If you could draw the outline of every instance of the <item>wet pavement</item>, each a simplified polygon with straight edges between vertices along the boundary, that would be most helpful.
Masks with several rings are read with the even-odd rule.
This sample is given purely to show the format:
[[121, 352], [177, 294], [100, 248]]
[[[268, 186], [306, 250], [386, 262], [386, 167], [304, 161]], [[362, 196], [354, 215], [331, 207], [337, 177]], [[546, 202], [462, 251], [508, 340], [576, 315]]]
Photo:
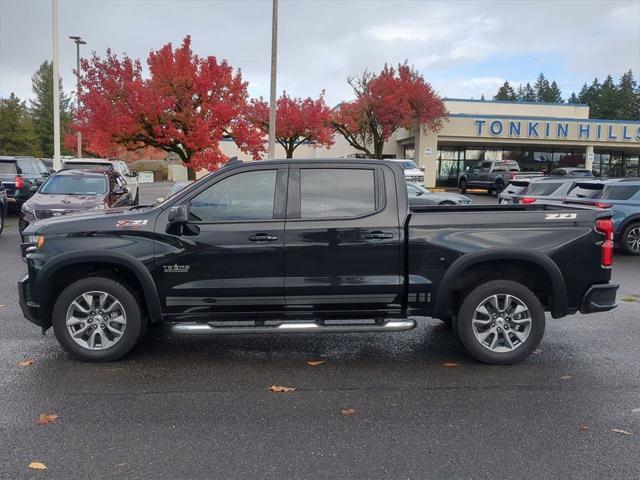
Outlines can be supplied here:
[[[415, 331], [385, 334], [291, 334], [206, 337], [173, 335], [165, 331], [153, 332], [122, 361], [106, 364], [86, 364], [73, 361], [58, 345], [50, 331], [44, 336], [20, 314], [15, 283], [26, 269], [20, 258], [15, 218], [10, 218], [0, 241], [0, 478], [105, 479], [317, 478], [570, 479], [640, 479], [640, 303], [640, 285], [640, 259], [617, 255], [613, 278], [621, 284], [620, 307], [611, 312], [547, 321], [546, 335], [538, 351], [521, 364], [505, 367], [479, 365], [466, 355], [453, 334], [436, 320], [422, 319]], [[143, 199], [161, 197], [168, 185], [143, 186]], [[54, 423], [36, 426], [36, 419], [41, 412], [60, 416]], [[293, 393], [272, 393], [268, 389], [272, 384], [298, 388]], [[44, 463], [48, 470], [38, 471], [27, 468], [32, 461]], [[308, 366], [308, 360], [323, 360], [318, 366]], [[30, 366], [17, 365], [24, 359], [34, 360]]]

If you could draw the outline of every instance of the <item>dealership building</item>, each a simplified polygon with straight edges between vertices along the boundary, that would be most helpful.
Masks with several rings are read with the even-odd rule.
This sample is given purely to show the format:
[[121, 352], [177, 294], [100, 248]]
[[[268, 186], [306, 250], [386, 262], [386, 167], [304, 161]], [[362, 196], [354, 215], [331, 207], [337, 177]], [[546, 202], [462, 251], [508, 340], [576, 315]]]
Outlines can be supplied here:
[[[425, 186], [455, 186], [459, 175], [468, 166], [482, 160], [516, 160], [523, 171], [548, 171], [556, 167], [581, 167], [593, 170], [595, 175], [613, 177], [640, 175], [640, 121], [589, 119], [589, 106], [580, 104], [552, 104], [454, 99], [445, 99], [444, 103], [449, 113], [440, 130], [435, 133], [402, 129], [396, 132], [385, 145], [384, 156], [388, 158], [412, 158], [425, 172]], [[295, 152], [295, 158], [329, 158], [358, 156], [358, 152], [337, 134], [334, 145], [329, 149], [301, 145]], [[232, 142], [223, 142], [222, 149], [228, 154], [243, 157]], [[278, 149], [277, 156], [284, 156], [284, 150]]]

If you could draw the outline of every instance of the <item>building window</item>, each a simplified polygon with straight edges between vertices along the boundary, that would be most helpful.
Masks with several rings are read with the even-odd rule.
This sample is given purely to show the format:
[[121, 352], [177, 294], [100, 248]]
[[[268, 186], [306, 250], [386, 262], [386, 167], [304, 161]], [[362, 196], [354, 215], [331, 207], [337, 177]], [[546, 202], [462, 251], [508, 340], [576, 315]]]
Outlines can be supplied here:
[[413, 145], [405, 145], [404, 148], [403, 158], [408, 159], [414, 160], [415, 158], [415, 145], [411, 144]]

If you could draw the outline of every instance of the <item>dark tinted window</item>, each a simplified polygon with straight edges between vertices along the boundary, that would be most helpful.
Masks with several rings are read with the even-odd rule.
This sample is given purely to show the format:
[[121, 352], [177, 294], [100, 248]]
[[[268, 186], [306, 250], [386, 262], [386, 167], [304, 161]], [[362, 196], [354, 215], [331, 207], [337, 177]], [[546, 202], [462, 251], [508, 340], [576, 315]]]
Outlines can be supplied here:
[[4, 162], [0, 161], [0, 174], [14, 174], [14, 176], [17, 172], [17, 168], [15, 163], [13, 162]]
[[601, 184], [579, 184], [569, 193], [569, 197], [584, 198], [596, 198], [602, 193], [603, 185]]
[[609, 185], [611, 186], [606, 186], [603, 190], [602, 196], [600, 198], [604, 199], [617, 200], [627, 200], [631, 198], [640, 191], [640, 186], [620, 185]]
[[532, 183], [527, 190], [525, 194], [529, 195], [546, 196], [550, 195], [560, 188], [564, 183], [548, 182], [541, 182], [539, 183]]
[[273, 218], [274, 201], [275, 201], [276, 170], [259, 170], [235, 174], [218, 182], [199, 194], [191, 200], [190, 213], [195, 220], [207, 222], [232, 221], [269, 220]]
[[529, 182], [523, 181], [514, 181], [507, 185], [507, 186], [504, 191], [504, 193], [517, 195], [517, 194], [521, 193], [529, 186]]
[[375, 198], [374, 171], [370, 169], [301, 169], [301, 218], [333, 218], [361, 216], [375, 211]]
[[94, 195], [106, 193], [107, 184], [105, 176], [88, 176], [54, 175], [47, 180], [42, 186], [38, 193], [52, 195]]

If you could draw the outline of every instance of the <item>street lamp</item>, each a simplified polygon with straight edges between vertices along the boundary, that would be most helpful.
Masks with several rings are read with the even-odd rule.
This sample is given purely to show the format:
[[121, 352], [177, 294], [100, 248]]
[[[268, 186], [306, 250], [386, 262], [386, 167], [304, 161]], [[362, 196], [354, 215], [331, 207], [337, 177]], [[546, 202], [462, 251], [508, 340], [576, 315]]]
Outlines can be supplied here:
[[[77, 87], [76, 108], [79, 109], [80, 97], [80, 45], [84, 45], [87, 43], [79, 36], [68, 36], [75, 42], [77, 49], [77, 68], [76, 72], [77, 78]], [[78, 130], [77, 135], [77, 158], [82, 158], [82, 138], [80, 130]]]

